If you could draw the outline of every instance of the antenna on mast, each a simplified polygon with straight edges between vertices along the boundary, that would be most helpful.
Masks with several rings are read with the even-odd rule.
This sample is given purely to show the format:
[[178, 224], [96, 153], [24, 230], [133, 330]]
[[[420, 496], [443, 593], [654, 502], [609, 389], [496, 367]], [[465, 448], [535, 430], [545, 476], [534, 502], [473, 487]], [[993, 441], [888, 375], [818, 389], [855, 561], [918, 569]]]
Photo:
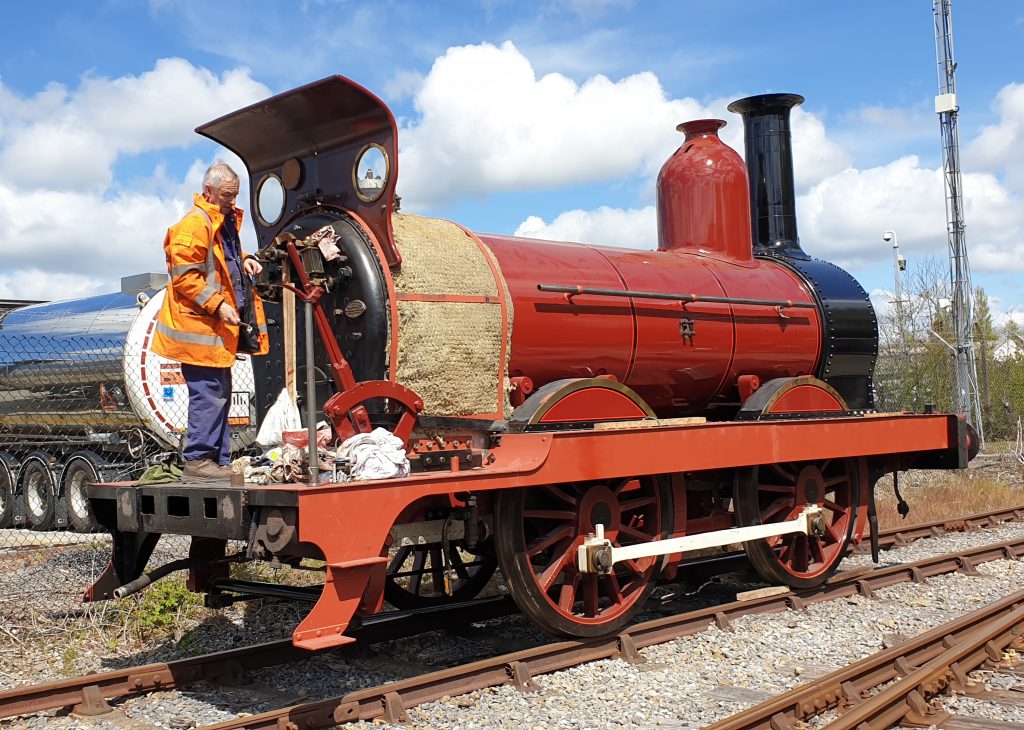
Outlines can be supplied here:
[[981, 411], [973, 337], [973, 292], [966, 243], [957, 123], [958, 108], [955, 81], [956, 63], [954, 59], [951, 7], [952, 0], [933, 0], [933, 13], [938, 81], [938, 94], [935, 98], [935, 111], [939, 115], [942, 141], [947, 225], [952, 291], [952, 317], [955, 339], [955, 401], [958, 412], [964, 413], [977, 430], [982, 449], [985, 443]]

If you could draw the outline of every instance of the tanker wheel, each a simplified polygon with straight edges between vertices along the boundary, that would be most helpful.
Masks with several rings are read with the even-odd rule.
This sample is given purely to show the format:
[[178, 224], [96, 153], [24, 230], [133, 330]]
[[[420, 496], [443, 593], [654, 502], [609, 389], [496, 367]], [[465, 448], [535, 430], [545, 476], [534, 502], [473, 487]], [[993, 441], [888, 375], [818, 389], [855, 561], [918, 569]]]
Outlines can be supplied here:
[[16, 489], [17, 461], [9, 454], [5, 452], [0, 452], [0, 528], [7, 528], [13, 524], [14, 516], [14, 505]]
[[643, 607], [665, 558], [651, 557], [617, 563], [609, 575], [585, 574], [578, 571], [577, 549], [598, 522], [605, 525], [605, 537], [618, 547], [666, 538], [672, 513], [671, 492], [662, 478], [641, 476], [608, 483], [565, 484], [503, 490], [496, 495], [494, 537], [499, 565], [511, 595], [523, 612], [542, 629], [558, 636], [586, 638], [615, 633]]
[[62, 497], [68, 513], [68, 523], [71, 529], [78, 532], [92, 532], [99, 528], [90, 506], [87, 488], [89, 484], [101, 481], [100, 467], [104, 462], [91, 452], [81, 451], [72, 455], [63, 471], [61, 482]]
[[20, 490], [23, 495], [28, 525], [33, 530], [41, 531], [53, 529], [56, 510], [56, 494], [54, 477], [50, 467], [50, 456], [44, 452], [33, 452], [23, 463], [20, 475]]
[[472, 600], [483, 590], [496, 570], [497, 563], [491, 544], [480, 545], [468, 551], [461, 540], [450, 543], [449, 557], [450, 561], [448, 590], [444, 590], [445, 564], [443, 548], [440, 543], [430, 543], [419, 545], [403, 545], [396, 550], [388, 565], [384, 592], [385, 600], [398, 609], [416, 609]]
[[744, 549], [751, 563], [760, 575], [770, 582], [784, 584], [793, 588], [808, 588], [822, 584], [834, 573], [845, 554], [854, 527], [861, 474], [855, 458], [776, 464], [740, 469], [736, 471], [734, 491], [736, 521], [739, 526], [770, 524], [794, 518], [806, 505], [811, 504], [824, 508], [824, 531], [820, 536], [795, 533], [743, 543]]

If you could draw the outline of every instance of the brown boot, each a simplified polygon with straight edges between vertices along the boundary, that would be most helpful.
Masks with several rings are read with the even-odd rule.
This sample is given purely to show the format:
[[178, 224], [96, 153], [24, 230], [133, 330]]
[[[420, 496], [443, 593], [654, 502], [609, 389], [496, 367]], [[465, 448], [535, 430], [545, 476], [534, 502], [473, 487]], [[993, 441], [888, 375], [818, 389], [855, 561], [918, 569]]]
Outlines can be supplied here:
[[221, 466], [209, 459], [198, 459], [194, 460], [186, 461], [183, 471], [183, 478], [204, 479], [229, 480], [231, 475], [231, 470], [230, 466]]

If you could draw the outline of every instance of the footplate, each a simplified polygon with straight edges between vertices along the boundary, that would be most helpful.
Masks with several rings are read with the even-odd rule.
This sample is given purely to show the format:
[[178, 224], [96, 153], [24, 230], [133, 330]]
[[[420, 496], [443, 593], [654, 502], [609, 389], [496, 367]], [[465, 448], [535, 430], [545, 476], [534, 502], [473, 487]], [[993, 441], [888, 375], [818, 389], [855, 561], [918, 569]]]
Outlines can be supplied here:
[[192, 482], [182, 481], [173, 483], [139, 486], [127, 484], [107, 485], [94, 485], [89, 488], [89, 496], [95, 512], [100, 504], [115, 505], [114, 524], [105, 526], [126, 533], [178, 534], [215, 539], [248, 540], [255, 508], [266, 506], [286, 507], [296, 505], [295, 492], [284, 490], [252, 490], [245, 488], [200, 481]]
[[117, 529], [124, 532], [139, 532], [179, 534], [224, 539], [244, 539], [248, 537], [251, 520], [246, 491], [239, 488], [191, 485], [178, 487], [162, 485], [139, 487], [118, 487], [115, 493]]

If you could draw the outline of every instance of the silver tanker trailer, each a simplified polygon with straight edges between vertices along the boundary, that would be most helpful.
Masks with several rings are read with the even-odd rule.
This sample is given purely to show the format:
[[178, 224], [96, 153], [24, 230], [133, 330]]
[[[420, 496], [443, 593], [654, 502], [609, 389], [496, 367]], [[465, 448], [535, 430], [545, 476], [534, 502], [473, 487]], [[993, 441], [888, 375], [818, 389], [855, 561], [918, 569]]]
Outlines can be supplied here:
[[[157, 458], [180, 448], [187, 421], [187, 390], [178, 363], [153, 354], [149, 345], [163, 298], [167, 275], [147, 274], [122, 279], [122, 292], [79, 299], [31, 305], [0, 312], [0, 527], [23, 525], [39, 530], [65, 527], [84, 532], [95, 528], [84, 489], [89, 482], [133, 478]], [[250, 357], [240, 355], [233, 368], [233, 395], [230, 416], [234, 449], [244, 448], [254, 441], [253, 375]]]

